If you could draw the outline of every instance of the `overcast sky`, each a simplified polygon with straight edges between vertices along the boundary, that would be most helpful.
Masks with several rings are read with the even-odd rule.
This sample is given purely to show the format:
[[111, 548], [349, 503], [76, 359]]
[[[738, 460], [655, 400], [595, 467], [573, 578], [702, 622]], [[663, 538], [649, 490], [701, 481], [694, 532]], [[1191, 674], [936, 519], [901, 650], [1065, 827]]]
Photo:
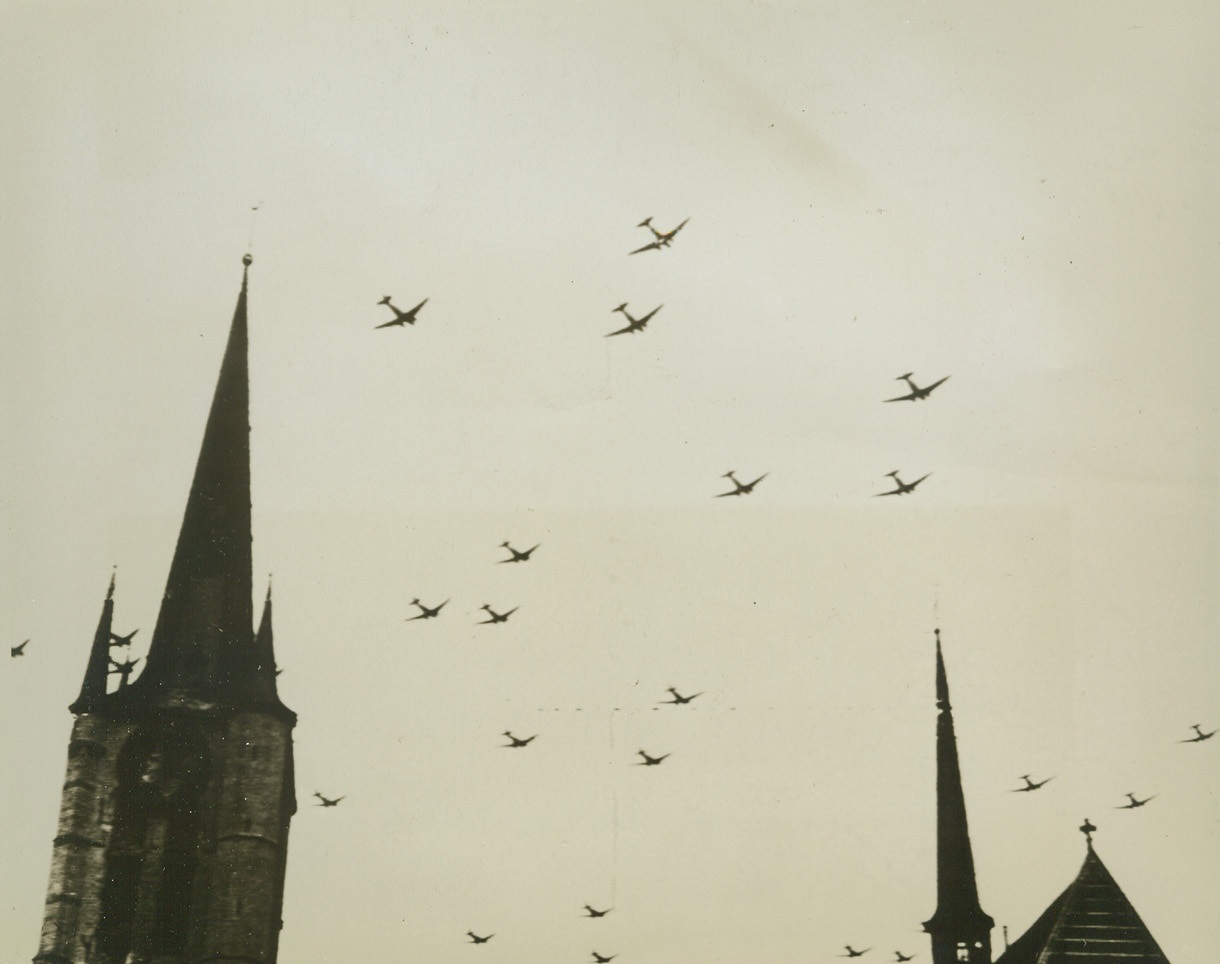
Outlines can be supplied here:
[[[273, 572], [281, 696], [295, 711], [299, 811], [291, 826], [282, 964], [397, 958], [484, 964], [591, 960], [591, 950], [647, 964], [828, 961], [847, 945], [930, 955], [919, 925], [935, 908], [933, 628], [943, 630], [982, 905], [1015, 939], [1071, 880], [1085, 853], [1077, 825], [1091, 817], [1100, 853], [1174, 964], [1206, 964], [1219, 944], [1220, 741], [1181, 745], [1192, 723], [1220, 727], [1220, 582], [1217, 9], [1205, 2], [965, 3], [454, 3], [5, 5], [0, 16], [3, 464], [0, 479], [2, 645], [31, 640], [24, 657], [0, 663], [0, 777], [5, 838], [0, 896], [2, 960], [27, 961], [36, 951], [71, 715], [110, 571], [117, 565], [116, 628], [147, 649], [241, 278], [241, 255], [249, 249], [255, 597]], [[691, 219], [669, 249], [636, 254], [648, 215], [663, 229]], [[664, 304], [643, 333], [608, 339], [622, 301], [637, 315]], [[404, 307], [429, 297], [414, 327], [382, 329], [386, 293]], [[951, 375], [927, 402], [888, 404], [909, 371], [920, 385]], [[766, 478], [749, 497], [717, 500], [726, 470]], [[911, 497], [878, 499], [892, 470], [927, 479]], [[414, 598], [451, 601], [437, 619], [406, 623]], [[504, 540], [540, 547], [526, 565], [498, 565]], [[519, 609], [506, 625], [478, 626], [480, 604]], [[669, 686], [704, 694], [685, 707], [657, 706]], [[1023, 773], [1055, 779], [1036, 794], [1011, 794]], [[526, 750], [501, 750], [502, 730], [539, 737]], [[672, 754], [661, 767], [634, 767], [636, 750]], [[1138, 811], [1115, 811], [1128, 791], [1157, 798]], [[335, 810], [312, 807], [312, 791], [347, 797]], [[616, 908], [604, 920], [581, 919], [582, 904]], [[480, 948], [464, 944], [467, 929], [497, 936]]]

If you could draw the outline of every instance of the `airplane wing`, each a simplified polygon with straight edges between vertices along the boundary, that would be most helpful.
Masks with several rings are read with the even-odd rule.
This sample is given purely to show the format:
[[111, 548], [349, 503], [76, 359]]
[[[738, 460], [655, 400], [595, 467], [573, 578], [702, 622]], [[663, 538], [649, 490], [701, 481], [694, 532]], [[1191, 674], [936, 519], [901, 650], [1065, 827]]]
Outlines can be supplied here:
[[917, 397], [915, 393], [911, 393], [906, 395], [882, 400], [885, 402], [894, 402], [908, 400], [913, 400]]
[[401, 319], [397, 318], [386, 323], [375, 326], [375, 330], [387, 327], [399, 325], [403, 324]]
[[667, 237], [671, 239], [691, 220], [687, 218], [668, 233]]
[[636, 324], [642, 327], [646, 323], [664, 306], [659, 304], [658, 306], [636, 321]]
[[413, 316], [426, 304], [429, 299], [425, 298], [419, 303], [407, 312], [408, 315]]
[[[638, 326], [634, 324], [631, 324], [623, 328], [609, 333], [604, 337], [610, 337], [626, 333], [630, 333], [638, 330]], [[505, 561], [513, 561], [511, 560], [502, 560]]]
[[933, 473], [928, 473], [916, 480], [908, 484], [908, 491], [913, 489]]
[[925, 394], [930, 392], [937, 387], [947, 381], [950, 376], [945, 376], [945, 377], [925, 387], [923, 391]]
[[875, 497], [889, 496], [894, 495], [898, 495], [902, 494], [904, 490], [900, 489], [896, 489], [882, 493], [875, 494]]
[[718, 494], [714, 497], [720, 498], [718, 497], [735, 496], [741, 494], [741, 489], [732, 491]]
[[659, 241], [654, 241], [628, 253], [631, 255], [647, 251], [659, 249], [663, 246]]

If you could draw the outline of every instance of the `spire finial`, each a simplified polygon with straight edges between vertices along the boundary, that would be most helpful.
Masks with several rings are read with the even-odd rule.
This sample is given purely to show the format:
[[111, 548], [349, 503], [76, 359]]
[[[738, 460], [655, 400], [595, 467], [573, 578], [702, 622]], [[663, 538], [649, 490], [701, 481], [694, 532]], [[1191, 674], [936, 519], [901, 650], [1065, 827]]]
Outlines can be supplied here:
[[115, 588], [115, 584], [117, 571], [117, 565], [113, 567], [106, 596], [106, 600], [112, 600]]
[[272, 598], [272, 574], [268, 573], [268, 579], [267, 590], [265, 599], [266, 603], [270, 603]]
[[1078, 829], [1085, 835], [1087, 844], [1090, 850], [1092, 849], [1092, 834], [1097, 831], [1097, 827], [1093, 825], [1087, 817], [1086, 817], [1083, 824]]
[[247, 267], [251, 265], [253, 261], [252, 255], [248, 253], [243, 256], [242, 261], [243, 265]]

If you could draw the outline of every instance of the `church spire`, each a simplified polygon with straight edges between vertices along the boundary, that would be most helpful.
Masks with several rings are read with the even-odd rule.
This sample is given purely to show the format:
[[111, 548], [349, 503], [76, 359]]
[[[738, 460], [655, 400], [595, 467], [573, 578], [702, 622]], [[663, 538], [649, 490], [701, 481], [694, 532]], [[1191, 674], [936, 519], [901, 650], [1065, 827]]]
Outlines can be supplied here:
[[84, 679], [77, 699], [70, 707], [70, 711], [74, 713], [88, 712], [96, 707], [106, 696], [113, 611], [113, 597], [115, 586], [115, 577], [112, 573], [107, 593], [103, 603], [102, 611], [91, 648]]
[[132, 695], [160, 702], [206, 704], [229, 701], [235, 694], [253, 645], [248, 363], [247, 358], [247, 280], [250, 255], [245, 255], [242, 284], [162, 604], [142, 675], [132, 687]]
[[955, 737], [953, 716], [939, 633], [936, 629], [937, 771], [937, 909], [923, 927], [931, 935], [933, 964], [954, 964], [965, 961], [975, 964], [991, 964], [990, 934], [995, 922], [981, 908], [979, 902]]

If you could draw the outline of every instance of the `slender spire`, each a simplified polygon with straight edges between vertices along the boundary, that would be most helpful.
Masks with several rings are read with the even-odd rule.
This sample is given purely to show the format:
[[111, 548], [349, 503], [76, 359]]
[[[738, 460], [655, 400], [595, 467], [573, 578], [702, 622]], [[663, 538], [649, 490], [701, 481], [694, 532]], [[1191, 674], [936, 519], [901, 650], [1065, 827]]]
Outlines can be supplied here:
[[972, 964], [991, 964], [990, 933], [995, 921], [980, 909], [955, 737], [954, 724], [940, 639], [940, 631], [936, 629], [937, 771], [937, 908], [932, 917], [924, 923], [924, 928], [932, 937], [933, 964], [968, 961]]
[[260, 624], [254, 639], [252, 663], [249, 677], [250, 695], [259, 702], [278, 701], [276, 678], [277, 673], [273, 642], [272, 613], [272, 593], [270, 576]]
[[251, 527], [247, 307], [248, 267], [253, 259], [245, 255], [242, 284], [166, 588], [143, 673], [133, 687], [143, 699], [210, 704], [231, 698], [253, 642], [251, 587]]
[[70, 711], [77, 714], [88, 712], [97, 707], [106, 697], [113, 609], [113, 597], [115, 586], [115, 576], [112, 572], [107, 593], [92, 644], [84, 678], [78, 698], [70, 707]]

